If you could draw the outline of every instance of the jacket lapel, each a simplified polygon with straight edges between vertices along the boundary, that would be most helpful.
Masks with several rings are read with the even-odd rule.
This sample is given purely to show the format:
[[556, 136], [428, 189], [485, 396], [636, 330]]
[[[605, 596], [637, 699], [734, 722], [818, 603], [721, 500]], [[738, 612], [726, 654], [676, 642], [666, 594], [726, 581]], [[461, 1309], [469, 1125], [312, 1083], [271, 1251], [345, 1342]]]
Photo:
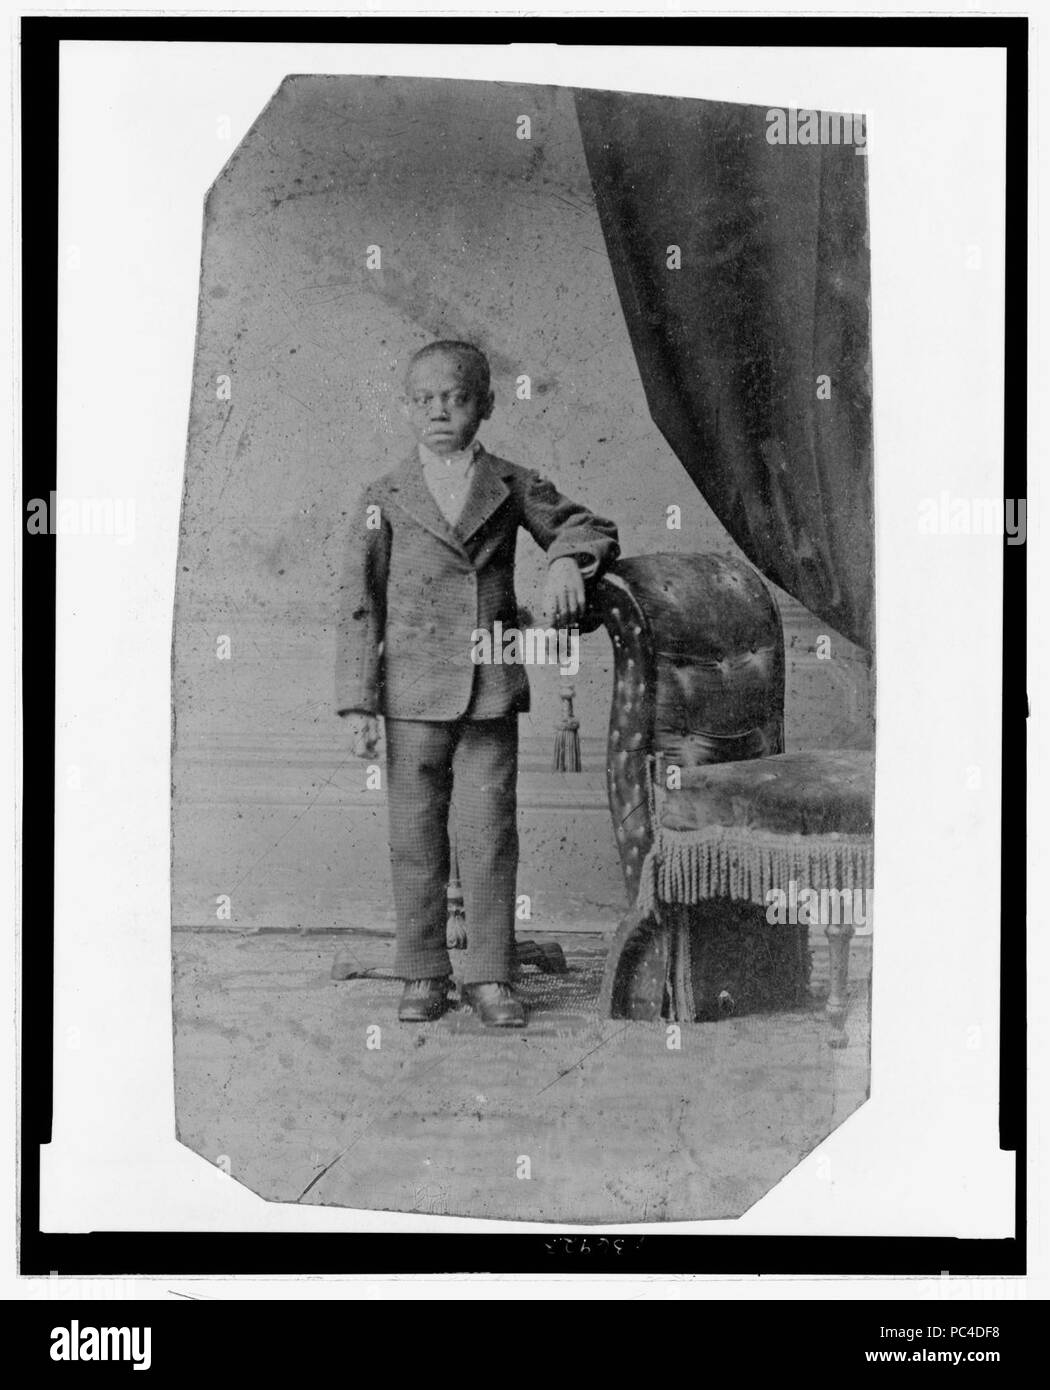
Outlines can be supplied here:
[[461, 539], [448, 523], [426, 483], [418, 456], [415, 452], [397, 470], [388, 487], [400, 507], [419, 524], [460, 554], [466, 553]]
[[509, 495], [510, 490], [500, 473], [499, 461], [482, 448], [478, 453], [474, 463], [474, 471], [462, 512], [455, 526], [456, 534], [464, 541], [468, 540], [489, 518]]

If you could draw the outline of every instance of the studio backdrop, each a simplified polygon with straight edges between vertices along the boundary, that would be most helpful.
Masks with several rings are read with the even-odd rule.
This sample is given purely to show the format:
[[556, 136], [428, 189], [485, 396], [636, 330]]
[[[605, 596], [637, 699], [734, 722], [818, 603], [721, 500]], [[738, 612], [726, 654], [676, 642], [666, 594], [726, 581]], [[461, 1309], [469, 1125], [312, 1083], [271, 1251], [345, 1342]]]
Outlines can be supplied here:
[[[871, 746], [870, 648], [873, 588], [865, 160], [852, 145], [771, 145], [766, 109], [724, 103], [472, 82], [309, 76], [286, 79], [208, 193], [204, 215], [200, 302], [178, 568], [173, 663], [173, 925], [219, 929], [335, 928], [390, 915], [384, 807], [365, 791], [333, 707], [333, 668], [340, 560], [349, 509], [365, 483], [401, 462], [412, 446], [398, 403], [407, 358], [433, 337], [469, 339], [486, 351], [493, 368], [497, 408], [480, 436], [491, 451], [539, 470], [618, 524], [624, 554], [670, 551], [742, 555], [774, 586], [786, 630], [786, 748]], [[521, 859], [541, 919], [604, 923], [624, 905], [605, 793], [605, 747], [613, 667], [607, 637], [586, 636], [575, 695], [584, 770], [570, 777], [550, 774], [552, 743], [561, 713], [556, 671], [532, 669], [533, 709], [522, 722]], [[518, 596], [534, 606], [542, 583], [543, 557], [527, 538], [519, 547]]]

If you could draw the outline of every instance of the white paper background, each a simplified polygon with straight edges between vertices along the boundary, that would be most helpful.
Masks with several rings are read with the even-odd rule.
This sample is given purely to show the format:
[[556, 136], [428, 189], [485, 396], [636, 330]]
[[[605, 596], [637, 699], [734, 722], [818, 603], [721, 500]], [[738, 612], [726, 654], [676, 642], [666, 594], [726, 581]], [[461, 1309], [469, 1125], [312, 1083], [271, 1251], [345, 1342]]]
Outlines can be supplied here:
[[[93, 43], [65, 45], [62, 54], [59, 491], [67, 496], [135, 499], [135, 540], [61, 537], [58, 570], [55, 1120], [53, 1144], [42, 1156], [44, 1230], [502, 1230], [514, 1224], [266, 1204], [174, 1141], [168, 892], [169, 820], [170, 621], [196, 312], [203, 194], [283, 77], [296, 72], [411, 74], [600, 87], [776, 105], [864, 111], [868, 115], [874, 348], [878, 579], [877, 927], [871, 1100], [739, 1221], [629, 1228], [634, 1232], [909, 1234], [996, 1237], [1013, 1234], [1013, 1156], [998, 1151], [998, 1053], [1001, 542], [997, 538], [920, 535], [918, 503], [927, 496], [992, 497], [1001, 494], [1004, 54], [990, 50], [541, 49]], [[967, 789], [967, 768], [981, 768], [980, 790]], [[969, 247], [980, 247], [981, 269], [967, 268]], [[216, 136], [225, 115], [234, 138]]]

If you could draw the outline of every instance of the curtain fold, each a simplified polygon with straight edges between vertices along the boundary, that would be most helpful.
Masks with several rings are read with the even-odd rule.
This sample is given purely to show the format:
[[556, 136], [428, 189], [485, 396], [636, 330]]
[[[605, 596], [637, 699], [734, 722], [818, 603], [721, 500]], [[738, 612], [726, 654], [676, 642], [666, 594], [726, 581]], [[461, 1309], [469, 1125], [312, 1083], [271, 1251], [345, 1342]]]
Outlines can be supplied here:
[[[869, 279], [865, 158], [853, 144], [769, 144], [765, 107], [587, 90], [573, 94], [606, 245], [652, 418], [721, 522], [756, 567], [842, 635], [870, 650], [873, 624], [873, 534]], [[675, 247], [680, 248], [680, 268], [670, 267]]]

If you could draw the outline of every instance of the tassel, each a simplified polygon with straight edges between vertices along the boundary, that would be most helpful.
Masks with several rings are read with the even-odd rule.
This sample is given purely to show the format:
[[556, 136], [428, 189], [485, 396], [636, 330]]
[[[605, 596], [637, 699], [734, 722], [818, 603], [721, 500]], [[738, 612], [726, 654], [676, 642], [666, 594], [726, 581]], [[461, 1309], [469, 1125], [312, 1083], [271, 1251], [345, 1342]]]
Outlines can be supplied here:
[[557, 727], [554, 750], [553, 771], [577, 773], [581, 771], [581, 757], [579, 733], [579, 722], [573, 716], [574, 685], [566, 683], [561, 686], [559, 693], [563, 706], [562, 718]]

